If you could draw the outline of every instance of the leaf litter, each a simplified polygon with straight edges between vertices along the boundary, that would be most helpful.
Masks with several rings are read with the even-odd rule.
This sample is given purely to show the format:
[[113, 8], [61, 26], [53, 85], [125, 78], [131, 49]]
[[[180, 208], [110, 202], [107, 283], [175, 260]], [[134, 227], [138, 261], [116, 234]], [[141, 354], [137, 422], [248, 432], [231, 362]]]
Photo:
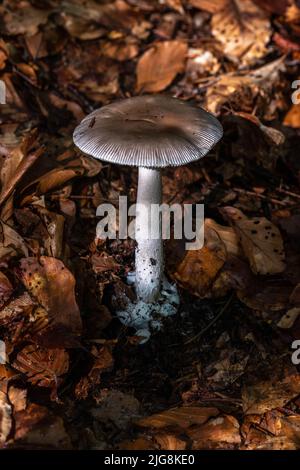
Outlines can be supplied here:
[[[156, 1], [116, 0], [111, 2], [68, 0], [59, 5], [49, 0], [42, 9], [36, 1], [5, 1], [1, 3], [0, 78], [6, 85], [6, 105], [0, 105], [0, 339], [5, 345], [6, 364], [0, 364], [0, 444], [2, 448], [67, 449], [300, 449], [300, 393], [298, 365], [292, 365], [291, 343], [300, 337], [299, 167], [300, 117], [299, 105], [291, 103], [292, 81], [299, 79], [300, 10], [297, 1], [227, 0], [174, 0]], [[185, 252], [183, 241], [166, 241], [166, 272], [179, 289], [181, 302], [178, 314], [164, 320], [164, 330], [155, 332], [146, 345], [115, 316], [136, 295], [126, 279], [134, 264], [134, 243], [129, 240], [104, 241], [96, 238], [96, 208], [101, 202], [116, 201], [124, 193], [134, 202], [137, 184], [137, 171], [103, 164], [78, 153], [72, 145], [72, 131], [79, 120], [93, 109], [124, 97], [160, 91], [195, 103], [218, 115], [225, 129], [223, 140], [209, 157], [187, 167], [166, 170], [163, 175], [165, 202], [206, 203], [205, 242], [203, 249]]]

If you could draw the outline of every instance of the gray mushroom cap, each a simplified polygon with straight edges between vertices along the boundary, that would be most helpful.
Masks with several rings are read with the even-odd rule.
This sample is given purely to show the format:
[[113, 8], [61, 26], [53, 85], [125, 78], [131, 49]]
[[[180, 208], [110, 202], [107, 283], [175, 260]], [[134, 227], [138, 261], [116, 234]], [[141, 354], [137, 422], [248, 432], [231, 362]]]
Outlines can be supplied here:
[[211, 114], [200, 108], [194, 107], [187, 103], [174, 98], [161, 95], [147, 95], [145, 96], [135, 97], [112, 103], [94, 111], [84, 118], [76, 128], [73, 135], [74, 143], [81, 151], [98, 159], [113, 163], [125, 165], [153, 168], [160, 168], [172, 166], [180, 166], [199, 159], [207, 154], [212, 147], [219, 141], [223, 133], [222, 127], [218, 120]]

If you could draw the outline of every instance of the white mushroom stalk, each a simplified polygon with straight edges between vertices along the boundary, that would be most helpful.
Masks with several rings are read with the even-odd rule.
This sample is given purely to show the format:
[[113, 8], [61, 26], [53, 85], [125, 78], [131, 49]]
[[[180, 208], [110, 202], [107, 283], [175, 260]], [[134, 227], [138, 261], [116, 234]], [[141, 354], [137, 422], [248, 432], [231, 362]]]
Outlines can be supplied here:
[[163, 273], [163, 251], [162, 234], [161, 217], [157, 211], [153, 211], [154, 207], [161, 204], [161, 173], [159, 169], [145, 168], [139, 168], [136, 220], [136, 227], [135, 236], [137, 245], [135, 255], [136, 277], [135, 278], [137, 298], [147, 303], [154, 303], [158, 298], [160, 293]]

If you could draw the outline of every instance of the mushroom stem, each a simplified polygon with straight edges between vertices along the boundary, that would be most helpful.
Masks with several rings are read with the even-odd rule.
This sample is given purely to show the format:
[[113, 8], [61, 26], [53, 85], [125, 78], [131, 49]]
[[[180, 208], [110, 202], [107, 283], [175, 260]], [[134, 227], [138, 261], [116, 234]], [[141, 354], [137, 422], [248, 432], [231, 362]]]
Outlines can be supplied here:
[[161, 173], [159, 169], [155, 169], [140, 167], [139, 170], [137, 200], [136, 223], [136, 231], [135, 236], [137, 244], [135, 254], [136, 276], [136, 292], [139, 299], [147, 303], [154, 303], [159, 297], [162, 279], [163, 267], [163, 253], [161, 216], [156, 210], [154, 214], [159, 214], [157, 217], [153, 217], [153, 209], [161, 204], [161, 196], [162, 192], [161, 183]]

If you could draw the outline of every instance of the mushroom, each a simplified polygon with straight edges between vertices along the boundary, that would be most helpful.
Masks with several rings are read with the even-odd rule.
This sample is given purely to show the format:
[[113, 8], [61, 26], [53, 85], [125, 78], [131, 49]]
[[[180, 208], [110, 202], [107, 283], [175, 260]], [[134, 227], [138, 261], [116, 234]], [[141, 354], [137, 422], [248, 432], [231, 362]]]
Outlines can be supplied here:
[[76, 128], [73, 136], [75, 145], [82, 151], [98, 159], [117, 164], [135, 166], [139, 168], [138, 181], [136, 225], [136, 238], [137, 244], [135, 256], [136, 275], [135, 284], [138, 299], [146, 303], [155, 303], [159, 297], [163, 278], [163, 249], [160, 223], [158, 238], [149, 237], [149, 214], [152, 204], [161, 204], [162, 185], [161, 180], [161, 169], [166, 167], [179, 166], [195, 161], [206, 155], [222, 136], [222, 126], [214, 116], [202, 109], [194, 107], [177, 99], [161, 95], [149, 95], [130, 98], [116, 102], [96, 110], [83, 119]]

